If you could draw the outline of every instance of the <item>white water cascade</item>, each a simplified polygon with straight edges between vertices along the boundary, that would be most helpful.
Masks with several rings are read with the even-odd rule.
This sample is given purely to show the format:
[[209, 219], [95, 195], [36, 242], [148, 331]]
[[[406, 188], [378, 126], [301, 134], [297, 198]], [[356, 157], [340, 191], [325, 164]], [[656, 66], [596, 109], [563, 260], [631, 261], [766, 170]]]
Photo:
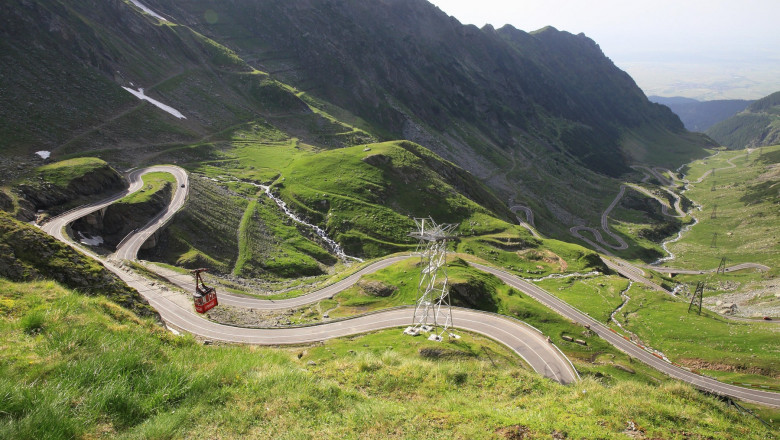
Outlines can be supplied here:
[[347, 255], [339, 244], [328, 236], [324, 230], [318, 226], [307, 222], [298, 216], [289, 209], [284, 201], [275, 196], [270, 190], [270, 186], [256, 184], [252, 184], [264, 190], [265, 194], [277, 204], [287, 216], [296, 222], [312, 229], [320, 238], [324, 240], [336, 255], [343, 260], [351, 260], [359, 262], [363, 262], [363, 260], [359, 258]]

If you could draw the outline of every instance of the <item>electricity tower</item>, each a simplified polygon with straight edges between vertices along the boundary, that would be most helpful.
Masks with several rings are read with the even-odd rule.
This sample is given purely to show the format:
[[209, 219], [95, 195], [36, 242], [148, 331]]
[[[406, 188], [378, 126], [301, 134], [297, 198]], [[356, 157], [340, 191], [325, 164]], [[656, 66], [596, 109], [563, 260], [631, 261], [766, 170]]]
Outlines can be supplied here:
[[718, 206], [716, 203], [713, 207], [713, 209], [711, 215], [711, 219], [716, 219], [717, 217], [717, 210]]
[[695, 310], [698, 305], [698, 314], [701, 315], [702, 304], [703, 300], [703, 292], [705, 283], [700, 281], [698, 283], [689, 305], [688, 313], [690, 313], [692, 308]]
[[409, 335], [416, 336], [422, 332], [431, 333], [428, 339], [440, 341], [445, 333], [454, 338], [460, 337], [448, 331], [452, 325], [452, 313], [449, 294], [448, 278], [446, 268], [447, 243], [454, 238], [453, 232], [457, 226], [456, 224], [437, 224], [430, 218], [414, 218], [417, 229], [408, 235], [419, 240], [418, 249], [421, 253], [421, 273], [417, 291], [418, 299], [415, 308], [412, 325], [403, 332]]
[[726, 257], [722, 257], [721, 261], [718, 268], [716, 272], [716, 274], [725, 274], [726, 272], [726, 263], [727, 259]]
[[718, 233], [716, 232], [714, 232], [712, 236], [711, 245], [710, 243], [710, 248], [717, 248], [717, 241]]

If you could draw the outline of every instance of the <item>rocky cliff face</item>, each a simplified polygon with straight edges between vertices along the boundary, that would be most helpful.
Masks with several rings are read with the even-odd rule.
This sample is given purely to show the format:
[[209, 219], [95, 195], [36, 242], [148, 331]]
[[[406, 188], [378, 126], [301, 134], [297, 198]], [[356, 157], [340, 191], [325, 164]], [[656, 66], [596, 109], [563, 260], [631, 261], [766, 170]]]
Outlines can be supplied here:
[[19, 185], [17, 189], [27, 201], [31, 203], [36, 210], [53, 208], [68, 202], [106, 193], [114, 193], [125, 187], [126, 183], [119, 173], [107, 164], [75, 177], [63, 186], [42, 180], [34, 181]]
[[0, 210], [8, 212], [13, 212], [14, 206], [12, 198], [7, 194], [3, 191], [0, 191]]

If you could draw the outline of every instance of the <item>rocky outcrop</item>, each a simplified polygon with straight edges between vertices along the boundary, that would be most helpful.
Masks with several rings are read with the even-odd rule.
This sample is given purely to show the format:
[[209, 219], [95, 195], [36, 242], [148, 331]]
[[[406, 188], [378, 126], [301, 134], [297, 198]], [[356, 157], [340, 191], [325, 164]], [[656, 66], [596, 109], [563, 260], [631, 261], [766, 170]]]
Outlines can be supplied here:
[[7, 194], [3, 191], [0, 191], [0, 210], [8, 212], [14, 212], [14, 206], [12, 198]]
[[56, 185], [53, 183], [41, 180], [21, 184], [17, 188], [24, 198], [28, 201], [37, 209], [51, 209], [72, 201], [82, 198], [120, 190], [125, 186], [125, 181], [119, 173], [107, 164], [105, 164], [76, 177], [63, 186]]
[[360, 280], [357, 284], [360, 289], [365, 293], [370, 296], [379, 297], [388, 297], [392, 295], [397, 289], [397, 287], [392, 285], [386, 284], [380, 281], [370, 280]]
[[470, 277], [464, 281], [455, 281], [450, 286], [450, 294], [452, 305], [457, 306], [493, 312], [497, 312], [498, 308], [498, 302], [491, 287], [482, 279], [474, 277]]

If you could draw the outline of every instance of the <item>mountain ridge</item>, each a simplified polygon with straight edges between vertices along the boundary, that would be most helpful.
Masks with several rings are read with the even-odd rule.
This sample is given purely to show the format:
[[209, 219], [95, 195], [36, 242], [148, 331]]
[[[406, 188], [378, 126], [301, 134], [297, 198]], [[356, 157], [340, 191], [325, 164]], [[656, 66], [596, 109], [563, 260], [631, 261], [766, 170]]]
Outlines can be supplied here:
[[707, 134], [722, 144], [732, 149], [751, 148], [780, 144], [780, 92], [775, 92], [750, 104], [745, 110], [709, 128]]
[[[507, 149], [517, 143], [510, 131], [533, 127], [540, 112], [554, 118], [561, 117], [587, 125], [598, 132], [600, 144], [611, 144], [611, 152], [617, 152], [620, 135], [606, 122], [613, 118], [624, 123], [638, 125], [649, 115], [660, 117], [671, 131], [682, 131], [682, 125], [669, 111], [648, 102], [631, 78], [609, 62], [595, 43], [583, 35], [577, 36], [548, 27], [531, 34], [506, 26], [498, 30], [464, 25], [427, 2], [411, 0], [387, 0], [367, 5], [352, 1], [329, 2], [310, 0], [292, 6], [279, 1], [235, 2], [224, 6], [207, 1], [189, 3], [185, 10], [165, 0], [155, 0], [150, 3], [174, 16], [185, 17], [184, 21], [205, 34], [231, 44], [238, 53], [304, 90], [312, 91], [366, 119], [371, 119], [397, 136], [411, 134], [414, 124], [442, 132], [452, 123], [472, 123], [488, 141]], [[595, 54], [599, 56], [593, 63], [607, 62], [596, 70], [626, 84], [618, 95], [631, 98], [627, 103], [593, 91], [584, 94], [572, 93], [576, 89], [592, 90], [587, 81], [582, 79], [583, 87], [571, 80], [577, 78], [588, 78], [587, 72], [576, 71], [565, 80], [543, 73], [555, 70], [558, 75], [565, 75], [574, 65], [564, 61], [573, 56], [579, 64]], [[628, 170], [623, 158], [612, 155], [609, 163], [584, 157], [585, 165], [612, 176]], [[541, 54], [552, 48], [569, 51], [547, 64]], [[212, 24], [199, 19], [203, 8], [216, 12], [220, 19]], [[523, 47], [523, 53], [512, 46], [522, 40], [536, 47]], [[412, 137], [443, 156], [443, 150]], [[384, 103], [389, 98], [399, 105]]]
[[686, 128], [691, 131], [706, 132], [709, 128], [718, 123], [745, 110], [755, 100], [723, 100], [699, 101], [691, 98], [677, 97], [671, 97], [649, 96], [648, 99], [659, 104], [666, 105], [676, 114], [680, 117]]
[[[674, 168], [694, 157], [704, 156], [703, 147], [716, 145], [705, 136], [686, 132], [678, 117], [665, 107], [650, 102], [627, 74], [618, 69], [590, 38], [546, 28], [532, 34], [509, 27], [499, 28], [464, 25], [423, 0], [386, 0], [374, 2], [307, 0], [293, 3], [272, 0], [221, 2], [198, 0], [183, 5], [166, 0], [148, 0], [149, 6], [228, 46], [249, 63], [311, 95], [338, 106], [370, 125], [382, 140], [404, 138], [427, 147], [444, 158], [460, 165], [487, 183], [501, 198], [521, 201], [535, 210], [546, 233], [563, 236], [569, 228], [559, 227], [594, 221], [592, 215], [619, 183], [611, 178], [627, 172], [633, 163], [659, 164]], [[560, 195], [554, 201], [541, 187]]]
[[[214, 159], [231, 144], [236, 127], [258, 120], [310, 145], [327, 149], [395, 139], [411, 139], [476, 175], [503, 200], [511, 199], [533, 208], [546, 234], [567, 236], [568, 226], [596, 221], [595, 214], [620, 182], [612, 177], [627, 172], [630, 162], [646, 162], [672, 166], [700, 153], [708, 141], [685, 132], [678, 118], [665, 108], [649, 102], [628, 75], [616, 68], [591, 39], [547, 28], [531, 34], [508, 27], [496, 29], [463, 25], [423, 0], [384, 0], [370, 6], [354, 0], [283, 2], [273, 0], [222, 2], [200, 0], [181, 4], [163, 0], [149, 0], [143, 3], [173, 21], [161, 21], [122, 0], [75, 3], [12, 0], [9, 5], [15, 24], [2, 30], [6, 70], [2, 71], [16, 95], [2, 97], [1, 149], [24, 155], [43, 147], [51, 149], [54, 159], [94, 152], [114, 165], [133, 166], [160, 160], [195, 162]], [[121, 90], [121, 86], [137, 88], [184, 113], [186, 119], [175, 118]], [[10, 67], [22, 65], [30, 75], [14, 73]], [[20, 111], [13, 103], [28, 100], [28, 110]], [[29, 93], [39, 82], [47, 93]], [[13, 171], [15, 158], [0, 166]]]

